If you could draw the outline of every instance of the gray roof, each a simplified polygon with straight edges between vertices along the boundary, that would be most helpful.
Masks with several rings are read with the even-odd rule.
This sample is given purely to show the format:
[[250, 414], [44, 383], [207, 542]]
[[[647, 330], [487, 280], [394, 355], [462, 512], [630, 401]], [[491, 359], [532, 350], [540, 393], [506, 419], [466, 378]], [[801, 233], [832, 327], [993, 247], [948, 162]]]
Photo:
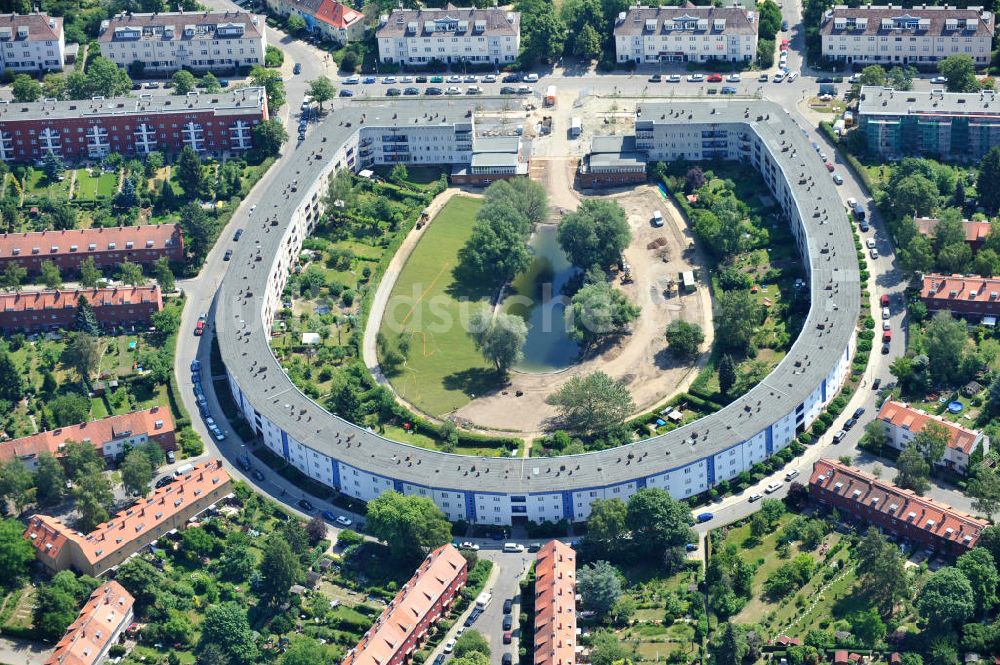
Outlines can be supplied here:
[[492, 153], [517, 153], [520, 146], [520, 138], [516, 136], [478, 136], [474, 139], [473, 148], [473, 154]]
[[[797, 124], [771, 101], [715, 101], [641, 105], [644, 122], [664, 117], [676, 122], [729, 123], [756, 133], [774, 148], [780, 174], [792, 185], [794, 200], [803, 217], [812, 285], [811, 308], [801, 334], [775, 371], [749, 393], [712, 415], [662, 435], [614, 449], [556, 458], [485, 458], [442, 453], [392, 441], [329, 413], [294, 386], [272, 353], [262, 318], [263, 298], [293, 212], [306, 204], [310, 188], [301, 184], [289, 200], [275, 201], [270, 209], [257, 212], [264, 218], [277, 213], [278, 227], [251, 223], [244, 237], [246, 252], [238, 252], [229, 266], [216, 301], [215, 318], [223, 360], [243, 392], [245, 400], [292, 438], [345, 464], [403, 482], [445, 489], [503, 493], [539, 493], [613, 485], [683, 467], [751, 439], [794, 410], [804, 397], [818, 388], [838, 361], [844, 358], [857, 322], [861, 290], [853, 234], [835, 187]], [[465, 117], [476, 102], [419, 100], [388, 105], [354, 103], [330, 115], [314, 130], [313, 145], [319, 145], [323, 136], [330, 151], [351, 137], [359, 126], [430, 121], [448, 122]], [[307, 184], [319, 177], [324, 165], [300, 149], [276, 176], [270, 190], [283, 191], [295, 180]], [[792, 149], [782, 152], [777, 149], [784, 143]]]
[[[631, 8], [619, 15], [614, 28], [614, 36], [668, 34], [738, 34], [755, 35], [758, 31], [757, 13], [738, 7], [689, 6], [680, 7], [647, 7]], [[716, 30], [713, 22], [717, 20], [725, 20], [725, 27], [721, 30]], [[699, 19], [708, 21], [707, 27], [699, 30], [696, 23]], [[678, 19], [682, 19], [688, 27], [681, 29], [675, 24]], [[655, 25], [652, 30], [647, 28], [647, 21], [654, 21]]]
[[[493, 36], [514, 36], [520, 33], [520, 13], [499, 8], [460, 8], [449, 4], [445, 9], [394, 9], [388, 17], [378, 27], [376, 33], [377, 38], [386, 38], [410, 36], [415, 37], [434, 33], [426, 30], [428, 24], [437, 21], [458, 21], [459, 30], [449, 31], [449, 34], [464, 35], [483, 34]], [[485, 22], [485, 31], [481, 33], [474, 32], [476, 21]], [[416, 23], [416, 32], [407, 33], [407, 26], [412, 23]]]
[[588, 158], [588, 163], [590, 168], [632, 167], [644, 166], [647, 162], [647, 158], [646, 153], [634, 152], [625, 152], [621, 153], [607, 153], [591, 154]]
[[[983, 11], [983, 7], [970, 7], [962, 9], [951, 6], [925, 6], [905, 8], [891, 5], [886, 6], [870, 5], [852, 8], [842, 5], [838, 5], [824, 14], [820, 28], [821, 35], [833, 35], [860, 36], [864, 35], [923, 36], [953, 36], [957, 38], [976, 36], [993, 36], [996, 19], [991, 12]], [[862, 29], [836, 28], [837, 18], [854, 19], [860, 18], [867, 19], [867, 23]], [[947, 28], [947, 19], [959, 19], [959, 30]], [[892, 19], [894, 27], [890, 29], [882, 29], [882, 19]], [[967, 31], [965, 25], [968, 19], [976, 20], [976, 29]], [[902, 25], [915, 23], [914, 27], [903, 28]], [[919, 23], [919, 19], [927, 19], [923, 27]]]
[[[11, 41], [20, 41], [17, 37], [19, 27], [28, 27], [27, 41], [31, 42], [42, 41], [58, 41], [63, 33], [63, 17], [50, 17], [44, 13], [32, 13], [23, 15], [13, 14], [0, 14], [0, 28], [8, 28], [11, 32]], [[0, 40], [6, 43], [6, 37]]]
[[[238, 25], [243, 27], [242, 34], [230, 34], [229, 38], [260, 39], [263, 35], [264, 17], [243, 11], [210, 12], [140, 13], [120, 13], [101, 23], [98, 42], [110, 42], [122, 39], [119, 35], [116, 39], [116, 29], [136, 28], [141, 35], [141, 40], [152, 41], [166, 41], [215, 40], [227, 37], [217, 29], [221, 26]], [[162, 29], [170, 26], [173, 30], [172, 37], [164, 34]], [[185, 28], [190, 26], [194, 28], [193, 36], [185, 34]]]
[[471, 162], [472, 167], [515, 167], [520, 163], [517, 153], [496, 152], [491, 153], [477, 153], [473, 154]]
[[594, 136], [591, 141], [591, 154], [602, 153], [613, 153], [618, 154], [625, 153], [636, 152], [636, 140], [634, 135], [628, 135], [626, 136]]
[[992, 116], [1000, 115], [1000, 97], [992, 91], [985, 91], [974, 93], [956, 93], [921, 91], [895, 91], [890, 88], [866, 86], [862, 88], [858, 109], [860, 116], [869, 115], [965, 115]]
[[119, 116], [141, 116], [172, 113], [185, 114], [195, 111], [210, 111], [227, 116], [241, 114], [258, 115], [266, 100], [265, 88], [253, 87], [217, 93], [204, 93], [176, 96], [143, 94], [138, 97], [122, 97], [103, 99], [62, 101], [50, 100], [26, 103], [0, 101], [0, 122], [13, 121], [56, 119], [72, 119], [88, 117]]

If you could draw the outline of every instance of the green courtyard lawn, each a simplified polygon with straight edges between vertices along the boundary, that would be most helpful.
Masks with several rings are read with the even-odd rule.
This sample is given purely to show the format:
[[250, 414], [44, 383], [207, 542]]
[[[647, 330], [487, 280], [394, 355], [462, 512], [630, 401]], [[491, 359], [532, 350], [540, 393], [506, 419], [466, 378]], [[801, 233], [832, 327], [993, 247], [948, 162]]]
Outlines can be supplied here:
[[98, 169], [93, 169], [94, 176], [90, 174], [91, 170], [79, 167], [76, 171], [76, 199], [83, 201], [94, 201], [98, 199], [108, 199], [113, 196], [117, 188], [118, 174], [105, 172]]
[[453, 272], [458, 263], [457, 253], [470, 236], [475, 216], [481, 204], [479, 200], [467, 197], [454, 197], [427, 228], [403, 269], [392, 291], [381, 326], [381, 332], [388, 339], [395, 341], [403, 335], [409, 335], [410, 347], [407, 361], [400, 374], [392, 379], [393, 386], [403, 398], [427, 413], [438, 416], [452, 411], [469, 402], [475, 396], [497, 387], [497, 375], [476, 349], [464, 326], [470, 315], [478, 308], [487, 306], [489, 292], [457, 282]]

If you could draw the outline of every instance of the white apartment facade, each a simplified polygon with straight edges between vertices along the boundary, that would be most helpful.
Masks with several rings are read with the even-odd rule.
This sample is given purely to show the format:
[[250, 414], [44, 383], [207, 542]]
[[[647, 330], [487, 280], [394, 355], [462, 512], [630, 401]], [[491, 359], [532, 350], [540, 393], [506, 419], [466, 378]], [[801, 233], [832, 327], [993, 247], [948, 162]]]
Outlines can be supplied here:
[[513, 63], [519, 54], [520, 40], [520, 13], [496, 8], [483, 9], [471, 8], [457, 8], [450, 5], [444, 9], [396, 9], [391, 14], [381, 16], [376, 33], [380, 59], [383, 63], [422, 66], [435, 61], [451, 64], [464, 62], [481, 65], [500, 65]]
[[995, 15], [981, 7], [956, 8], [949, 6], [921, 6], [906, 8], [899, 6], [878, 6], [868, 5], [854, 8], [838, 5], [825, 13], [821, 22], [820, 31], [823, 57], [832, 60], [861, 65], [878, 64], [889, 66], [929, 66], [952, 55], [963, 54], [971, 56], [977, 65], [984, 66], [990, 63], [992, 42], [995, 29]]
[[63, 17], [50, 17], [43, 13], [33, 13], [28, 15], [6, 14], [0, 15], [0, 70], [8, 70], [16, 72], [44, 72], [64, 69], [66, 48], [63, 27]]
[[962, 475], [967, 475], [970, 470], [970, 458], [978, 451], [984, 455], [989, 451], [989, 438], [979, 431], [969, 429], [940, 417], [932, 415], [901, 402], [887, 400], [882, 406], [877, 418], [885, 424], [888, 437], [888, 445], [899, 451], [904, 450], [928, 423], [933, 422], [945, 428], [950, 437], [943, 457], [935, 464]]
[[266, 42], [264, 17], [240, 11], [220, 12], [141, 14], [122, 13], [102, 22], [98, 39], [102, 55], [110, 59], [120, 67], [126, 68], [136, 61], [142, 63], [146, 72], [168, 74], [184, 68], [199, 71], [233, 72], [240, 68], [264, 64]]
[[646, 7], [638, 6], [618, 14], [614, 30], [617, 62], [651, 63], [672, 61], [685, 62], [704, 62], [712, 60], [722, 60], [736, 62], [750, 62], [756, 57], [758, 33], [758, 15], [739, 6], [727, 7], [700, 6], [670, 7]]

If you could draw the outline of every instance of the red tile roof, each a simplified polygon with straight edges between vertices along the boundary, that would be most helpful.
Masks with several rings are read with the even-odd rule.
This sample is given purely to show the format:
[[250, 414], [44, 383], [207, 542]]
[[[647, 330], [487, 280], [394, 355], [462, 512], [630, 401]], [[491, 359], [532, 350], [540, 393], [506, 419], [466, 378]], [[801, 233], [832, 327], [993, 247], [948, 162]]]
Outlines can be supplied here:
[[[0, 258], [16, 256], [25, 257], [34, 255], [42, 257], [55, 256], [62, 254], [114, 251], [128, 251], [127, 243], [133, 243], [132, 250], [151, 249], [159, 249], [176, 244], [180, 233], [179, 227], [174, 224], [151, 224], [149, 225], [113, 227], [0, 234]], [[109, 247], [111, 243], [115, 244], [114, 248]]]
[[1000, 278], [987, 278], [972, 276], [930, 274], [923, 276], [920, 298], [925, 299], [993, 303], [1000, 303]]
[[561, 541], [552, 540], [539, 550], [536, 561], [534, 665], [571, 665], [575, 664], [576, 628], [576, 558], [574, 549]]
[[323, 0], [315, 14], [316, 18], [338, 29], [345, 29], [352, 25], [364, 17], [363, 13], [334, 0]]
[[96, 308], [108, 305], [122, 305], [155, 302], [161, 299], [158, 285], [135, 287], [117, 287], [94, 289], [77, 289], [33, 291], [0, 294], [0, 312], [26, 311], [52, 309], [75, 309], [79, 296], [83, 296]]
[[154, 491], [150, 497], [141, 499], [130, 508], [117, 514], [86, 535], [73, 530], [56, 518], [44, 515], [33, 515], [23, 536], [30, 539], [41, 556], [57, 558], [62, 547], [71, 542], [78, 546], [88, 562], [94, 564], [112, 553], [128, 546], [131, 541], [154, 530], [157, 525], [168, 520], [202, 495], [231, 480], [221, 461], [215, 460], [196, 466], [180, 480]]
[[884, 521], [904, 523], [925, 531], [939, 538], [970, 548], [974, 547], [987, 522], [958, 511], [951, 507], [917, 495], [911, 491], [880, 480], [864, 472], [831, 459], [821, 459], [815, 463], [809, 486], [819, 486], [827, 491], [879, 513]]
[[[980, 243], [986, 239], [990, 232], [991, 226], [989, 222], [985, 221], [978, 221], [962, 220], [966, 236], [966, 241], [970, 243]], [[914, 219], [916, 225], [919, 232], [924, 235], [933, 236], [940, 219], [936, 218], [919, 217]]]
[[106, 649], [110, 647], [109, 642], [121, 632], [122, 624], [130, 616], [135, 599], [116, 581], [110, 581], [97, 588], [84, 605], [75, 621], [70, 625], [45, 665], [93, 665], [102, 654], [106, 655]]
[[[453, 545], [447, 543], [430, 553], [413, 576], [379, 617], [375, 624], [365, 635], [356, 647], [345, 656], [341, 665], [385, 665], [393, 659], [406, 642], [418, 629], [421, 623], [436, 607], [449, 588], [462, 574], [467, 567], [467, 561]], [[438, 618], [432, 616], [431, 623]]]
[[948, 447], [959, 450], [968, 455], [973, 451], [974, 444], [979, 437], [979, 433], [937, 416], [932, 415], [903, 403], [891, 400], [887, 400], [880, 409], [878, 418], [896, 427], [905, 429], [915, 434], [923, 429], [928, 422], [935, 422], [945, 428], [949, 434]]
[[36, 457], [44, 451], [59, 456], [65, 443], [69, 441], [79, 442], [90, 441], [95, 447], [100, 446], [117, 438], [146, 434], [151, 437], [172, 432], [175, 426], [169, 409], [157, 406], [149, 409], [105, 418], [36, 434], [0, 443], [0, 461]]

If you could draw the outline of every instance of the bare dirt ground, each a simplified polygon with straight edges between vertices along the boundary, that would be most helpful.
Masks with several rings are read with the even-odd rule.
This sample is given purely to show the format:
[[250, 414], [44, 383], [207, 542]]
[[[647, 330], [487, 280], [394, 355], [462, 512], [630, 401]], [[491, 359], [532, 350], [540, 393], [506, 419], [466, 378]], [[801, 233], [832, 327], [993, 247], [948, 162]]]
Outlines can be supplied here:
[[[624, 285], [616, 281], [632, 301], [640, 305], [642, 312], [629, 333], [607, 348], [562, 372], [546, 374], [513, 373], [510, 385], [503, 390], [477, 398], [453, 414], [462, 423], [489, 430], [514, 430], [527, 436], [536, 436], [554, 427], [555, 409], [545, 403], [545, 399], [576, 375], [602, 371], [624, 382], [631, 391], [639, 412], [686, 388], [697, 374], [712, 343], [712, 319], [711, 300], [706, 284], [700, 283], [697, 292], [685, 295], [676, 290], [668, 296], [669, 283], [678, 281], [682, 271], [705, 265], [702, 257], [695, 252], [685, 253], [692, 236], [680, 214], [664, 200], [655, 186], [644, 185], [624, 192], [604, 194], [623, 205], [633, 234], [633, 241], [625, 252], [625, 258], [632, 268], [634, 283]], [[674, 319], [683, 319], [701, 326], [707, 335], [699, 363], [677, 362], [666, 350], [664, 330]], [[553, 169], [560, 161], [552, 160], [545, 169], [543, 183], [554, 184], [561, 179], [560, 169]], [[658, 209], [664, 214], [665, 226], [656, 229], [650, 222], [653, 211]], [[647, 245], [661, 237], [666, 243], [655, 250], [647, 249]], [[517, 391], [523, 391], [522, 397], [515, 397]]]

